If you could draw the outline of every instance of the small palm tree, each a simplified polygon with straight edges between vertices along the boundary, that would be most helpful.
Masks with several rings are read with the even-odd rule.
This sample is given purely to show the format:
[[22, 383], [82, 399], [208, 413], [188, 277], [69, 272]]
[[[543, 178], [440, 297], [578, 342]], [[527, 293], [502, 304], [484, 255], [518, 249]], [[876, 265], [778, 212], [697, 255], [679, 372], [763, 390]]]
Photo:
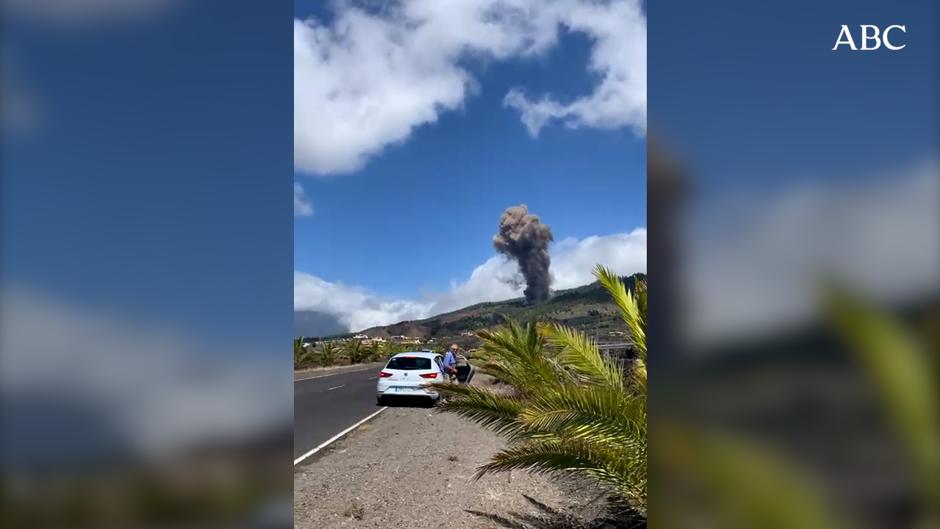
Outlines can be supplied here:
[[293, 343], [294, 347], [294, 369], [302, 369], [313, 359], [310, 351], [306, 346], [302, 338], [295, 338]]
[[374, 354], [374, 352], [371, 346], [364, 346], [360, 340], [354, 340], [347, 343], [346, 350], [345, 352], [350, 364], [355, 364], [362, 363], [371, 359]]
[[394, 349], [395, 345], [389, 341], [378, 343], [375, 349], [374, 355], [374, 359], [376, 360], [388, 358], [394, 354]]
[[335, 345], [331, 342], [325, 342], [321, 344], [319, 351], [318, 358], [320, 365], [325, 366], [330, 366], [336, 363], [338, 351]]
[[441, 406], [441, 410], [455, 413], [509, 437], [510, 445], [477, 470], [477, 478], [489, 472], [525, 469], [537, 472], [579, 472], [595, 478], [611, 487], [641, 515], [645, 517], [647, 496], [646, 459], [647, 443], [645, 315], [637, 296], [627, 290], [620, 278], [604, 267], [597, 266], [594, 274], [614, 299], [631, 334], [636, 355], [626, 366], [602, 354], [593, 340], [566, 326], [529, 323], [524, 325], [511, 321], [503, 328], [477, 332], [483, 343], [477, 357], [482, 359], [481, 370], [509, 384], [510, 391], [498, 391], [470, 385], [436, 384], [437, 389], [449, 398]]

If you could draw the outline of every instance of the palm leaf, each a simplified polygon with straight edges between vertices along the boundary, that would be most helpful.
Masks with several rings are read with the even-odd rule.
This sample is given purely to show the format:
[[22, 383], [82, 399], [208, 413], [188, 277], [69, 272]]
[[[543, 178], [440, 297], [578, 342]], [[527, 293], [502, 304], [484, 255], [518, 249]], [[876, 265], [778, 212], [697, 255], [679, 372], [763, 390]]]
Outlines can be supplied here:
[[632, 506], [645, 515], [646, 479], [645, 452], [640, 463], [636, 458], [627, 458], [628, 452], [607, 447], [598, 448], [589, 444], [572, 440], [538, 439], [517, 444], [494, 455], [490, 462], [480, 467], [475, 475], [477, 479], [489, 473], [525, 469], [536, 473], [577, 471], [585, 473], [613, 487], [631, 502]]
[[611, 296], [619, 309], [623, 320], [630, 331], [634, 346], [640, 359], [645, 362], [647, 353], [645, 322], [644, 316], [640, 310], [640, 306], [630, 291], [627, 290], [622, 280], [608, 268], [598, 265], [594, 271], [594, 275]]
[[886, 410], [908, 451], [912, 466], [919, 475], [925, 499], [940, 511], [940, 416], [940, 389], [933, 373], [927, 348], [897, 322], [865, 302], [836, 287], [829, 287], [828, 305], [833, 322], [843, 338], [848, 341], [880, 393]]
[[693, 489], [709, 512], [697, 514], [700, 520], [703, 516], [729, 529], [748, 529], [754, 527], [769, 529], [842, 529], [846, 527], [841, 518], [832, 511], [811, 481], [803, 476], [790, 464], [752, 443], [696, 428], [688, 428], [662, 422], [657, 427], [657, 449], [655, 453], [657, 470], [681, 477], [684, 487]]
[[632, 397], [615, 388], [591, 387], [572, 387], [536, 397], [520, 413], [520, 420], [532, 429], [551, 432], [563, 437], [586, 439], [599, 443], [603, 442], [645, 447], [647, 430], [646, 398]]
[[502, 395], [476, 386], [462, 385], [447, 383], [430, 384], [429, 386], [448, 398], [439, 404], [440, 411], [452, 412], [501, 434], [516, 436], [525, 427], [517, 418], [524, 404], [521, 400], [510, 395]]
[[562, 325], [556, 324], [544, 329], [550, 341], [561, 349], [558, 361], [574, 371], [587, 382], [605, 385], [623, 390], [623, 374], [620, 368], [611, 360], [601, 354], [593, 340], [578, 331]]

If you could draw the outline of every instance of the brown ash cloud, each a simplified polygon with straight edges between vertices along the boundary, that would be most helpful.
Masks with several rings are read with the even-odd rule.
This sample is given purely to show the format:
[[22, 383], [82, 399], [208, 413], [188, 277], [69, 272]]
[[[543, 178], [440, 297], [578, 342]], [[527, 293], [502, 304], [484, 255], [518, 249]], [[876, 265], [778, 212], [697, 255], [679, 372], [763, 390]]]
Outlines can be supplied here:
[[492, 238], [495, 249], [500, 253], [516, 261], [526, 284], [524, 292], [526, 299], [529, 303], [537, 303], [545, 301], [550, 297], [551, 285], [549, 244], [554, 240], [550, 227], [542, 223], [537, 215], [530, 214], [525, 204], [507, 208], [500, 218], [499, 232]]

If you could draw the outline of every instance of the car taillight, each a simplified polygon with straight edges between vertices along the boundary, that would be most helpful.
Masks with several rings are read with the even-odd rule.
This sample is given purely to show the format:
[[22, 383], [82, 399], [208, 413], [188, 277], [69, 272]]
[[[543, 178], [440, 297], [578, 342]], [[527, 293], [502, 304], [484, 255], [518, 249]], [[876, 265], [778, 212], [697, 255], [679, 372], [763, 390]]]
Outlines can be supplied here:
[[437, 378], [438, 374], [436, 373], [427, 373], [418, 375], [422, 378], [430, 379], [434, 379]]
[[394, 374], [388, 372], [382, 371], [379, 373], [379, 377], [384, 378], [390, 377]]

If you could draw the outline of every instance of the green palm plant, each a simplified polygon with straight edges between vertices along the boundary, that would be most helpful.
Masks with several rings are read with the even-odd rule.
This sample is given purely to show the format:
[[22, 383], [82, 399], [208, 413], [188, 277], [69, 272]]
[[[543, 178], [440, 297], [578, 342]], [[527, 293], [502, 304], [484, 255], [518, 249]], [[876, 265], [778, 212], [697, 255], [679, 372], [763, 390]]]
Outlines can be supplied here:
[[[857, 521], [833, 509], [820, 489], [797, 469], [797, 465], [783, 455], [728, 432], [724, 433], [674, 421], [666, 421], [657, 428], [657, 462], [661, 469], [682, 476], [682, 485], [687, 488], [694, 482], [707, 494], [697, 499], [711, 510], [695, 513], [696, 519], [708, 525], [732, 528], [771, 527], [776, 529], [839, 528], [858, 526]], [[829, 286], [825, 293], [827, 313], [838, 335], [846, 344], [879, 396], [879, 402], [899, 441], [915, 480], [912, 492], [922, 507], [914, 524], [915, 529], [940, 529], [940, 376], [936, 344], [873, 304], [837, 286]], [[665, 521], [676, 527], [675, 510], [662, 512]]]
[[383, 360], [389, 358], [398, 352], [398, 346], [394, 343], [390, 341], [380, 342], [376, 347], [374, 358], [377, 360]]
[[647, 493], [646, 462], [647, 421], [646, 400], [646, 348], [644, 315], [636, 296], [627, 290], [620, 278], [605, 268], [598, 266], [594, 274], [614, 299], [631, 334], [637, 356], [625, 366], [602, 354], [592, 339], [562, 325], [508, 322], [503, 328], [477, 332], [483, 344], [477, 355], [482, 361], [480, 369], [508, 384], [508, 391], [445, 383], [434, 386], [448, 398], [441, 405], [442, 411], [455, 413], [507, 436], [510, 440], [509, 447], [495, 454], [490, 461], [477, 470], [477, 478], [491, 472], [525, 469], [536, 472], [576, 472], [590, 476], [609, 486], [638, 513], [645, 516]]
[[302, 338], [295, 338], [293, 343], [294, 349], [294, 369], [301, 369], [308, 365], [312, 359], [311, 351], [307, 348]]
[[318, 354], [318, 360], [321, 366], [330, 366], [336, 363], [338, 355], [338, 348], [331, 342], [325, 342], [321, 344]]
[[364, 346], [360, 340], [354, 340], [347, 343], [345, 352], [350, 364], [356, 364], [365, 362], [372, 358], [374, 354], [374, 350], [369, 346]]

